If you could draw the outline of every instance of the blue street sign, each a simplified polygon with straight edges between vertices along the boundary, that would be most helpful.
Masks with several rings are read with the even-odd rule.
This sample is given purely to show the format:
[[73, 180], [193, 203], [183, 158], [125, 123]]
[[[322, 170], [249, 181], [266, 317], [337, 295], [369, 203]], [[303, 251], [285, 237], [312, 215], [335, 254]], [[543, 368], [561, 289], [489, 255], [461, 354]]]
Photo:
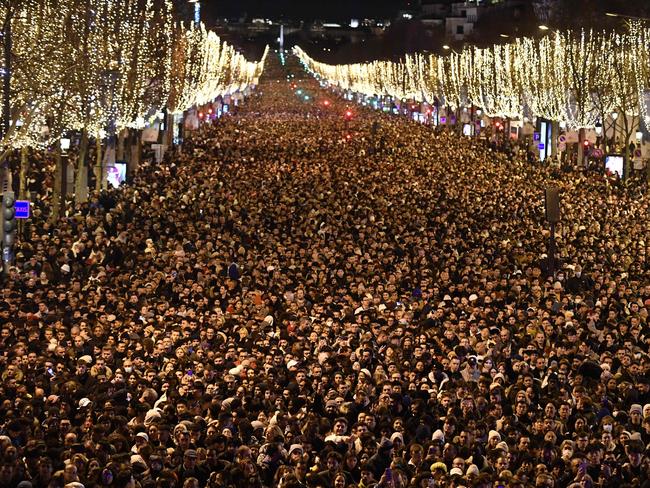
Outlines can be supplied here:
[[540, 141], [540, 133], [538, 132], [534, 132], [533, 136], [534, 141]]
[[540, 143], [538, 146], [539, 151], [540, 150], [544, 150], [545, 146], [545, 144], [544, 143]]
[[15, 218], [20, 219], [28, 219], [30, 216], [30, 202], [25, 200], [15, 200]]

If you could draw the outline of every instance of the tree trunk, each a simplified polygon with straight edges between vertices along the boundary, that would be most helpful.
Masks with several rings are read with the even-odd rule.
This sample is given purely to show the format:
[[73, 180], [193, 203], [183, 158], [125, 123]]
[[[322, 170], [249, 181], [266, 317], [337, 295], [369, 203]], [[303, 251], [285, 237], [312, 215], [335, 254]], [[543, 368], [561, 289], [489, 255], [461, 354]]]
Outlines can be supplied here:
[[19, 199], [26, 199], [27, 193], [27, 181], [29, 169], [29, 158], [28, 149], [25, 145], [21, 149], [21, 162], [20, 166], [19, 187]]
[[586, 131], [583, 127], [579, 129], [578, 153], [578, 159], [577, 163], [580, 167], [580, 165], [584, 166], [585, 161], [584, 142], [586, 139]]
[[619, 108], [619, 118], [623, 117], [622, 118], [623, 141], [622, 154], [624, 158], [623, 179], [627, 179], [629, 175], [629, 161], [630, 157], [629, 150], [629, 138], [628, 123], [627, 116], [625, 110]]
[[100, 135], [97, 133], [96, 140], [96, 149], [95, 174], [95, 190], [100, 191], [102, 187], [103, 181], [102, 155], [101, 140]]
[[3, 25], [3, 62], [4, 66], [3, 87], [3, 106], [1, 136], [5, 136], [10, 131], [11, 109], [11, 89], [12, 65], [12, 38], [11, 25], [13, 14], [13, 10], [10, 5], [6, 12]]
[[631, 154], [630, 149], [630, 138], [631, 134], [628, 132], [626, 127], [625, 141], [624, 156], [624, 178], [626, 179], [631, 176], [632, 158], [633, 154]]
[[75, 174], [75, 203], [82, 203], [87, 201], [87, 173], [85, 169], [85, 162], [88, 150], [88, 131], [84, 128], [82, 132]]
[[630, 140], [632, 136], [634, 131], [634, 127], [636, 126], [634, 116], [630, 122], [624, 112], [622, 113], [624, 124], [625, 135], [624, 162], [624, 178], [626, 179], [630, 177], [632, 173], [632, 160], [633, 154], [630, 150]]
[[134, 129], [134, 134], [135, 136], [132, 142], [130, 147], [131, 151], [131, 157], [129, 158], [128, 167], [129, 179], [131, 179], [137, 170], [140, 163], [141, 154], [142, 150], [141, 135], [141, 131], [138, 129]]
[[558, 146], [559, 128], [559, 121], [551, 121], [551, 156], [553, 160], [558, 160], [559, 156]]
[[116, 157], [116, 161], [124, 161], [126, 152], [125, 150], [125, 146], [128, 140], [128, 129], [124, 129], [118, 133], [117, 138]]
[[[186, 141], [185, 140], [186, 134], [185, 123], [186, 119], [187, 121], [188, 111], [184, 111], [182, 117], [181, 128], [180, 126], [179, 132], [179, 136], [182, 142]], [[436, 125], [439, 125], [439, 121], [438, 124]]]
[[52, 223], [57, 221], [61, 212], [62, 195], [61, 194], [63, 175], [62, 167], [63, 163], [62, 159], [60, 143], [56, 142], [54, 157], [55, 163], [55, 173], [52, 191], [52, 205], [50, 217], [50, 222]]
[[171, 112], [166, 115], [165, 127], [166, 131], [166, 139], [163, 143], [167, 145], [168, 148], [171, 148], [173, 144], [174, 122], [174, 116]]

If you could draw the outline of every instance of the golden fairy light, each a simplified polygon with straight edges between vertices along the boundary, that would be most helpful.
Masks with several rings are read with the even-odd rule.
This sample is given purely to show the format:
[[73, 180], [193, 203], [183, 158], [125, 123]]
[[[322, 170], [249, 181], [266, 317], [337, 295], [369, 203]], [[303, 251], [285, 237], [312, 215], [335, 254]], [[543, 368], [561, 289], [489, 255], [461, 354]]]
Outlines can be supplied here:
[[519, 38], [508, 44], [492, 46], [484, 49], [473, 47], [441, 56], [416, 54], [407, 56], [399, 62], [372, 62], [346, 65], [330, 65], [316, 61], [298, 46], [295, 52], [307, 69], [336, 86], [370, 96], [381, 95], [443, 104], [453, 109], [471, 105], [481, 108], [488, 115], [494, 117], [523, 118], [524, 113], [566, 123], [573, 129], [593, 127], [611, 111], [615, 109], [633, 116], [640, 115], [650, 127], [649, 103], [650, 99], [650, 30], [641, 23], [631, 23], [626, 33], [619, 34], [587, 31], [575, 32], [553, 32], [541, 38]]
[[187, 27], [172, 20], [172, 0], [24, 0], [20, 2], [0, 2], [0, 17], [5, 18], [7, 8], [14, 9], [11, 26], [14, 64], [11, 70], [11, 115], [13, 127], [0, 143], [6, 147], [44, 146], [59, 138], [67, 130], [79, 130], [91, 134], [103, 133], [110, 124], [116, 132], [126, 127], [138, 127], [165, 107], [171, 112], [181, 112], [193, 106], [208, 103], [220, 95], [237, 91], [257, 82], [263, 68], [265, 58], [251, 63], [241, 54], [202, 25]]

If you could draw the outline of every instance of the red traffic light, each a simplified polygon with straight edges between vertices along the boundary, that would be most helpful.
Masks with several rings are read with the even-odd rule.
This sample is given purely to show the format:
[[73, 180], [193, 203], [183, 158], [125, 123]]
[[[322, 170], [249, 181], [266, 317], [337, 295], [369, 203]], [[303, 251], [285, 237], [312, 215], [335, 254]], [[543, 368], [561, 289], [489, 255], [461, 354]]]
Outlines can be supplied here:
[[345, 113], [345, 117], [349, 119], [351, 118], [353, 114], [352, 113], [350, 110], [347, 110]]
[[210, 108], [208, 111], [209, 114], [212, 114], [213, 112], [214, 111]]
[[198, 118], [203, 118], [204, 116], [205, 115], [201, 112], [199, 112], [198, 116], [200, 117]]
[[329, 100], [326, 100], [322, 103], [326, 106], [329, 106], [330, 104]]
[[591, 144], [590, 143], [588, 140], [585, 140], [583, 143], [584, 146], [587, 147]]

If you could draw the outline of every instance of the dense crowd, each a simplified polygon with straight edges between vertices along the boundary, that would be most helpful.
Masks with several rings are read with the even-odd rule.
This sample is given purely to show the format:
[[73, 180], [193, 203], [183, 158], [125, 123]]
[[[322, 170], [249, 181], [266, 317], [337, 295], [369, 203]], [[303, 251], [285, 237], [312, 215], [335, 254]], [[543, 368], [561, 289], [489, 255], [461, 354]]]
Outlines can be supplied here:
[[[650, 358], [648, 354], [650, 295], [650, 195], [645, 188], [579, 170], [561, 172], [492, 150], [481, 141], [354, 106], [352, 121], [344, 121], [345, 104], [302, 75], [291, 79], [309, 93], [308, 101], [294, 94], [277, 59], [270, 59], [265, 79], [237, 115], [206, 124], [160, 164], [143, 163], [130, 184], [95, 195], [54, 223], [37, 206], [0, 297], [1, 388], [0, 486], [69, 488], [328, 487], [647, 487], [650, 469]], [[544, 218], [543, 189], [552, 183], [562, 189], [562, 222], [558, 224], [556, 272], [552, 275], [547, 249], [549, 234]]]

